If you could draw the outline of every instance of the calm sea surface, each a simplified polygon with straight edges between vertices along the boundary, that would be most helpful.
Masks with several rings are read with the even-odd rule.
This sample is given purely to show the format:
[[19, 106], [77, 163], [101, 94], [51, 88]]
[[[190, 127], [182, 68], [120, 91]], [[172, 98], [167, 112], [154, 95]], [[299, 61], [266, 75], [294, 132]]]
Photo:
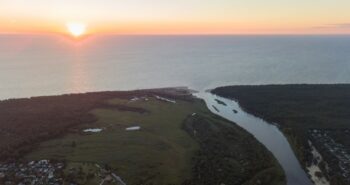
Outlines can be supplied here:
[[74, 41], [59, 36], [17, 35], [0, 35], [0, 99], [90, 91], [119, 90], [176, 86], [186, 86], [198, 90], [202, 90], [222, 85], [249, 84], [293, 83], [350, 83], [350, 36], [99, 36], [91, 37], [81, 41]]

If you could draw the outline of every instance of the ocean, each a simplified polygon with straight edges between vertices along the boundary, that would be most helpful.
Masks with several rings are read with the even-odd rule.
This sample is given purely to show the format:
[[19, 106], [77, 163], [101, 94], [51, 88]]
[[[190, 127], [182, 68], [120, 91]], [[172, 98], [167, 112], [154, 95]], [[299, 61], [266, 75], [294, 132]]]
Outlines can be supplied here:
[[79, 41], [56, 35], [14, 35], [0, 35], [0, 99], [87, 92], [113, 90], [127, 90], [164, 87], [184, 86], [201, 91], [223, 85], [282, 84], [299, 83], [350, 83], [350, 36], [191, 36], [120, 36], [116, 35], [92, 36]]

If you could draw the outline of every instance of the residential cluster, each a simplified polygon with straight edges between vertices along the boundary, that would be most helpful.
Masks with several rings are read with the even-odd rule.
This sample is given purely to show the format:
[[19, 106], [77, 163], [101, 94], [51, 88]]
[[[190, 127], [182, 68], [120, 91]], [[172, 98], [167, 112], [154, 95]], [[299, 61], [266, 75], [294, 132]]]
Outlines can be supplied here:
[[39, 161], [32, 161], [27, 163], [13, 162], [8, 162], [0, 163], [0, 184], [11, 185], [58, 185], [62, 184], [63, 180], [62, 176], [63, 176], [64, 163], [56, 162], [51, 162], [48, 160], [41, 160]]
[[337, 169], [335, 170], [340, 172], [338, 173], [345, 178], [344, 179], [348, 181], [350, 184], [350, 151], [342, 144], [338, 143], [331, 137], [330, 130], [313, 129], [311, 130], [310, 131], [310, 135], [313, 142], [317, 147], [317, 148], [322, 154], [326, 155], [331, 156], [331, 160], [327, 160], [327, 162], [329, 166], [332, 170]]

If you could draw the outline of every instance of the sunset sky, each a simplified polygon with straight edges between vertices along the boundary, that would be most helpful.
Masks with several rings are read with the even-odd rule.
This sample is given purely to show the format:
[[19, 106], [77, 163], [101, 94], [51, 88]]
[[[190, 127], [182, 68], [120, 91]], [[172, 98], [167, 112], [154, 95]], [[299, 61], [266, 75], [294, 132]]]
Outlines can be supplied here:
[[241, 0], [118, 0], [0, 0], [0, 33], [37, 32], [67, 34], [67, 24], [73, 22], [86, 25], [86, 34], [106, 33], [129, 34], [346, 34], [350, 33], [350, 0]]

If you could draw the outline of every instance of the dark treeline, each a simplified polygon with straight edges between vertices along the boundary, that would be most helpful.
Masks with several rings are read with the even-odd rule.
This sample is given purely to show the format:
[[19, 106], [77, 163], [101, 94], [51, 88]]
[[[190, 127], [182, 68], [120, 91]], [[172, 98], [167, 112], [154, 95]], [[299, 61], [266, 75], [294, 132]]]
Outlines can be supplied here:
[[183, 127], [200, 145], [200, 149], [194, 157], [193, 178], [185, 182], [184, 185], [195, 185], [199, 184], [204, 185], [222, 184], [237, 185], [248, 185], [252, 184], [271, 185], [279, 185], [286, 184], [283, 171], [270, 152], [263, 146], [251, 135], [239, 127], [216, 116], [215, 120], [209, 117], [205, 117], [200, 115], [195, 115], [187, 118], [184, 122]]
[[[221, 96], [237, 100], [242, 107], [248, 112], [264, 119], [270, 122], [277, 123], [288, 138], [303, 165], [309, 165], [312, 161], [312, 157], [310, 153], [310, 149], [307, 141], [312, 139], [309, 134], [313, 129], [328, 130], [333, 132], [332, 137], [339, 143], [349, 148], [350, 142], [349, 137], [345, 131], [350, 128], [350, 85], [346, 84], [335, 84], [333, 85], [272, 85], [250, 86], [235, 86], [215, 88], [212, 92]], [[332, 169], [329, 178], [332, 184], [347, 184], [337, 182], [341, 179], [338, 175], [332, 176], [337, 173], [335, 169]], [[321, 151], [326, 161], [333, 161], [334, 156], [330, 156], [326, 152], [322, 152], [322, 148], [318, 144], [316, 148]]]
[[329, 128], [333, 127], [338, 128], [349, 128], [348, 120], [350, 119], [350, 85], [342, 85], [273, 85], [251, 86], [240, 86], [222, 87], [214, 89], [212, 92], [221, 96], [238, 100], [239, 103], [248, 111], [269, 121], [279, 121], [280, 126], [290, 127], [290, 126], [303, 128], [306, 127], [311, 128], [315, 127], [320, 128]]

